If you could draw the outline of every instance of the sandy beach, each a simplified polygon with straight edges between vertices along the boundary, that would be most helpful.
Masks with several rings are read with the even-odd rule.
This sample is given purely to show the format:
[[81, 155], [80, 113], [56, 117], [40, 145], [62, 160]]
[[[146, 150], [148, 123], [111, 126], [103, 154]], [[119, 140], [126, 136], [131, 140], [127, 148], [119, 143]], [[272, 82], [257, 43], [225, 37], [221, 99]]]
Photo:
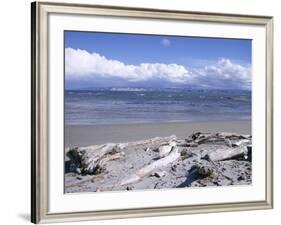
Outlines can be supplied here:
[[173, 134], [181, 138], [186, 137], [195, 132], [210, 132], [214, 133], [219, 132], [231, 132], [245, 134], [251, 134], [251, 120], [241, 120], [239, 121], [223, 121], [201, 122], [180, 122], [158, 123], [135, 124], [101, 125], [75, 125], [73, 126], [65, 125], [65, 146], [66, 148], [74, 146], [84, 146], [96, 144], [102, 144], [110, 142], [118, 143], [136, 141], [157, 137], [162, 137], [169, 136]]
[[84, 192], [115, 191], [145, 189], [179, 188], [192, 187], [239, 185], [246, 185], [251, 184], [251, 121], [221, 121], [219, 122], [184, 123], [138, 124], [116, 125], [72, 126], [65, 126], [66, 155], [65, 160], [65, 193]]

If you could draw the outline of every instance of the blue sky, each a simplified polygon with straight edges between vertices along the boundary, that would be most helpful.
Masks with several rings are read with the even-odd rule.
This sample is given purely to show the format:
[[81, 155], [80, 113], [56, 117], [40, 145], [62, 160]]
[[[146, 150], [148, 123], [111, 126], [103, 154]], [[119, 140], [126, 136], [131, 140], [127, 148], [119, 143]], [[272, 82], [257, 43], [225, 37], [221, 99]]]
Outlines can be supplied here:
[[82, 89], [104, 87], [153, 87], [153, 86], [193, 88], [232, 89], [250, 89], [251, 85], [251, 40], [188, 37], [153, 35], [143, 35], [121, 34], [89, 32], [77, 32], [65, 31], [65, 65], [66, 89]]

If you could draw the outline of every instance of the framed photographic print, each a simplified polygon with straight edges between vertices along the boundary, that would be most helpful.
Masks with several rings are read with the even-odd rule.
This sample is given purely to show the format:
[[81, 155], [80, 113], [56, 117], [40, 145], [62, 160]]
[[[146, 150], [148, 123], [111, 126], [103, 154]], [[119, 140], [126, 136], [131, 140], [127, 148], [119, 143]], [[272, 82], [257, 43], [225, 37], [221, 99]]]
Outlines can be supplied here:
[[272, 38], [273, 18], [268, 16], [237, 15], [201, 12], [193, 12], [109, 6], [35, 2], [32, 6], [32, 210], [31, 221], [36, 223], [168, 215], [262, 209], [273, 208], [273, 44]]

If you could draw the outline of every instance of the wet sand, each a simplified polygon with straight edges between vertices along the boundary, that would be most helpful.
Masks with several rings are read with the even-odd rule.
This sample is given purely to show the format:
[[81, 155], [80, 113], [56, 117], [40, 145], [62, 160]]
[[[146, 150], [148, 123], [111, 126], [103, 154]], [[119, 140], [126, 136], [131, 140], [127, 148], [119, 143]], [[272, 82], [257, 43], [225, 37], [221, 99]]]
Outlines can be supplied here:
[[119, 143], [143, 140], [155, 137], [165, 137], [174, 134], [181, 138], [186, 137], [195, 132], [233, 132], [243, 134], [251, 134], [251, 120], [243, 120], [239, 121], [223, 121], [201, 122], [180, 122], [158, 123], [136, 124], [101, 125], [65, 125], [65, 147], [79, 146], [84, 146], [96, 144], [101, 144], [110, 142]]

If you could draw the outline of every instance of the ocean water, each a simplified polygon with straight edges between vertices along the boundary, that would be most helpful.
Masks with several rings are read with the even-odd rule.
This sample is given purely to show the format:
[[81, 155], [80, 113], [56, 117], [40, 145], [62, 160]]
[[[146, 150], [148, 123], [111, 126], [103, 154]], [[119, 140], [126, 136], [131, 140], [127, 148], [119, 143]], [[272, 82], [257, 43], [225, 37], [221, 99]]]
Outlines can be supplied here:
[[173, 89], [161, 89], [155, 90], [151, 89], [123, 88], [111, 89], [84, 91], [65, 91], [65, 125], [72, 125], [120, 124], [141, 123], [175, 122], [188, 121], [215, 121], [238, 120], [246, 120], [251, 119], [251, 91], [241, 91], [233, 90], [229, 91], [215, 90], [195, 90]]

